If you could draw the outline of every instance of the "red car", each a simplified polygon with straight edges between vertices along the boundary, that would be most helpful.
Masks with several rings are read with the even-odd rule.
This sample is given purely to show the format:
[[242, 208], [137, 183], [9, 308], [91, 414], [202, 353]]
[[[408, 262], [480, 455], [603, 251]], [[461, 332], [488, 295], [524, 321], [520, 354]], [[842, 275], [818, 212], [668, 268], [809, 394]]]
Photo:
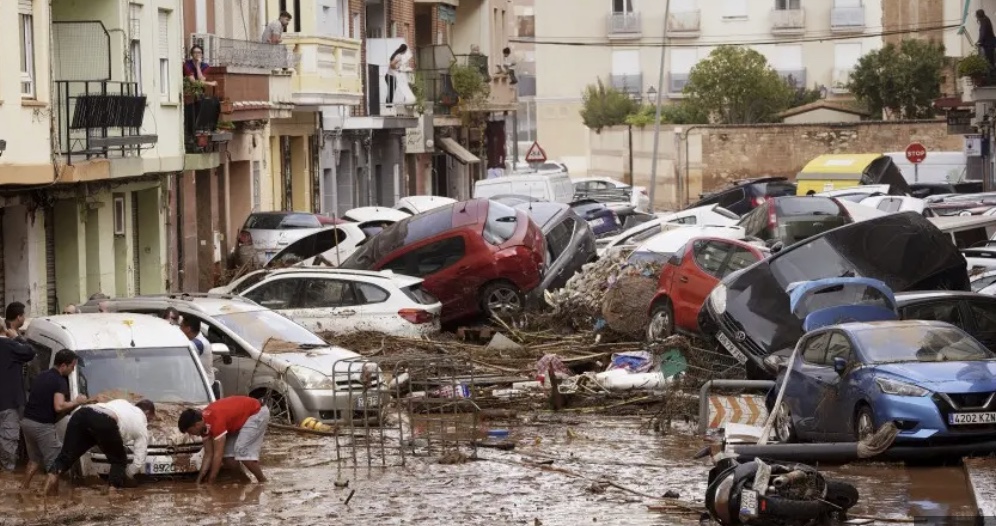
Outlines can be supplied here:
[[542, 232], [525, 212], [488, 199], [474, 199], [445, 206], [398, 221], [359, 247], [339, 268], [363, 270], [391, 270], [400, 274], [424, 278], [423, 287], [442, 302], [442, 321], [446, 322], [483, 313], [505, 314], [522, 310], [525, 294], [539, 285], [544, 268], [546, 251]]
[[680, 251], [672, 255], [662, 269], [656, 294], [650, 306], [650, 322], [647, 329], [647, 338], [651, 341], [661, 340], [677, 332], [682, 332], [694, 334], [698, 332], [698, 314], [705, 300], [719, 281], [728, 274], [749, 266], [769, 255], [768, 249], [740, 241], [728, 239], [703, 237], [690, 240]]

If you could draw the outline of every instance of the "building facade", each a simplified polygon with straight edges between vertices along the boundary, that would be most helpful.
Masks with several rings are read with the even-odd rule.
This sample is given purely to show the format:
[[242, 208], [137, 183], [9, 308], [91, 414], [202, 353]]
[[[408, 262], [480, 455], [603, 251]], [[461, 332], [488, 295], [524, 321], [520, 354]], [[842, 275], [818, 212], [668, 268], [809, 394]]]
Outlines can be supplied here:
[[[883, 0], [673, 0], [665, 22], [665, 2], [642, 0], [545, 0], [534, 4], [536, 67], [542, 70], [536, 85], [537, 138], [549, 156], [563, 160], [575, 174], [587, 172], [587, 131], [580, 119], [583, 89], [598, 79], [644, 102], [653, 102], [659, 89], [665, 101], [680, 99], [691, 69], [717, 46], [725, 44], [746, 44], [763, 54], [774, 69], [800, 87], [825, 89], [829, 98], [849, 96], [845, 87], [849, 74], [861, 56], [882, 46]], [[664, 54], [664, 86], [658, 86], [662, 42], [666, 30], [667, 45]], [[563, 22], [565, 12], [573, 13], [570, 25]]]

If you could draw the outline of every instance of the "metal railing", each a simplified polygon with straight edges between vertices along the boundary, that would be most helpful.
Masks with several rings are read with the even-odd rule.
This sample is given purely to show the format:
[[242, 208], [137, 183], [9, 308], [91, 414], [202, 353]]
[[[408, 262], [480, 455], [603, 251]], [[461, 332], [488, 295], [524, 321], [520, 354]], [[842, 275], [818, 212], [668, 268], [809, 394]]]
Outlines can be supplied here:
[[858, 7], [835, 7], [831, 8], [831, 31], [862, 31], [865, 27], [865, 10], [863, 5]]
[[841, 94], [850, 92], [848, 86], [850, 82], [850, 76], [853, 69], [847, 68], [834, 68], [832, 75], [832, 80], [831, 89], [833, 93]]
[[419, 69], [416, 73], [416, 81], [421, 83], [426, 102], [433, 104], [433, 113], [436, 115], [450, 115], [453, 107], [457, 104], [458, 96], [452, 84], [452, 79], [448, 69]]
[[612, 88], [627, 94], [638, 94], [642, 93], [642, 88], [643, 82], [641, 73], [633, 74], [611, 75], [610, 80]]
[[608, 36], [628, 36], [640, 34], [642, 27], [640, 14], [631, 12], [617, 12], [608, 14], [607, 25]]
[[144, 119], [146, 99], [136, 82], [97, 81], [55, 81], [55, 115], [59, 137], [59, 152], [67, 156], [67, 161], [70, 165], [74, 158], [82, 157], [86, 159], [119, 156], [136, 155], [142, 146], [156, 142], [156, 135], [140, 135]]
[[773, 9], [771, 12], [771, 28], [774, 33], [779, 33], [792, 32], [804, 30], [805, 26], [805, 10], [801, 9]]
[[285, 46], [245, 40], [224, 38], [211, 34], [192, 34], [191, 39], [191, 44], [200, 45], [204, 50], [204, 61], [213, 66], [252, 68], [272, 70], [277, 69], [290, 69], [293, 65], [292, 52]]
[[670, 13], [668, 17], [668, 31], [677, 36], [690, 33], [697, 33], [700, 31], [701, 19], [701, 10], [691, 10], [693, 11], [676, 12]]
[[485, 81], [490, 81], [491, 73], [489, 69], [489, 59], [487, 55], [479, 54], [455, 54], [454, 57], [458, 66], [472, 67], [478, 70], [484, 78]]

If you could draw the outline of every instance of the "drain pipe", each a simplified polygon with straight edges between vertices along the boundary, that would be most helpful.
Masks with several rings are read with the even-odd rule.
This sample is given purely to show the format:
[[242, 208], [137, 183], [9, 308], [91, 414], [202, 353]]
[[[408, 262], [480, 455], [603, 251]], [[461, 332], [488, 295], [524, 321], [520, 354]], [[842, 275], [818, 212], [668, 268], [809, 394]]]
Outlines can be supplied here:
[[684, 206], [688, 205], [690, 201], [689, 187], [690, 183], [690, 173], [689, 175], [690, 165], [688, 137], [691, 131], [696, 129], [710, 127], [709, 125], [692, 125], [685, 129], [683, 133], [683, 139], [685, 146], [685, 163], [684, 176], [685, 180], [684, 189], [685, 193]]

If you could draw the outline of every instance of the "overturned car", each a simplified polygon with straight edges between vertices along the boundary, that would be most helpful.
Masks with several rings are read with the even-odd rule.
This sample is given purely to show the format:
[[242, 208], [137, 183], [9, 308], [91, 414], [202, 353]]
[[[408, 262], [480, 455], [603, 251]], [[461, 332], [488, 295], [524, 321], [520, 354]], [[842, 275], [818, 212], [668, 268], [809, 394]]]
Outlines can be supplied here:
[[[705, 337], [716, 340], [719, 345], [747, 367], [748, 376], [755, 378], [771, 378], [775, 372], [764, 366], [764, 358], [773, 352], [793, 348], [803, 334], [802, 320], [808, 313], [793, 314], [790, 305], [788, 291], [794, 283], [839, 277], [866, 277], [880, 280], [894, 292], [918, 290], [970, 290], [966, 261], [948, 237], [922, 216], [914, 212], [904, 212], [838, 227], [786, 248], [778, 254], [728, 276], [713, 290], [699, 314], [699, 325]], [[834, 301], [833, 292], [826, 292], [821, 299], [821, 306], [826, 307]], [[852, 298], [839, 298], [843, 305]]]

